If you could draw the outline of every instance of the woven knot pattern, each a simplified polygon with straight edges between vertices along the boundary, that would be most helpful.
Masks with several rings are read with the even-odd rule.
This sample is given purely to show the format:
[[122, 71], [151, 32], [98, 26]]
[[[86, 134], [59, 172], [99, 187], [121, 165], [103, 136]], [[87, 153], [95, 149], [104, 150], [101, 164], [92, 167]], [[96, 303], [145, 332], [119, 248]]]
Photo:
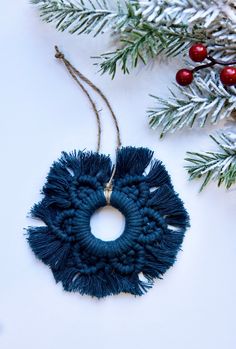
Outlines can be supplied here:
[[[111, 175], [112, 167], [110, 157], [96, 153], [82, 152], [63, 153], [61, 158], [51, 166], [43, 192], [43, 199], [32, 208], [32, 216], [41, 219], [46, 226], [28, 228], [28, 241], [36, 256], [50, 267], [54, 275], [56, 282], [62, 282], [65, 291], [75, 291], [100, 298], [108, 295], [126, 292], [136, 295], [141, 295], [151, 287], [155, 278], [160, 278], [169, 267], [173, 265], [178, 251], [181, 245], [185, 231], [189, 223], [187, 214], [182, 202], [174, 191], [168, 174], [161, 162], [157, 160], [152, 160], [153, 153], [149, 149], [127, 147], [119, 150], [117, 157], [116, 173], [114, 177], [110, 204], [121, 212], [125, 216], [126, 222], [122, 235], [113, 241], [104, 241], [95, 237], [91, 232], [90, 221], [92, 215], [98, 208], [108, 205], [103, 191]], [[145, 170], [150, 163], [150, 169], [146, 173]]]

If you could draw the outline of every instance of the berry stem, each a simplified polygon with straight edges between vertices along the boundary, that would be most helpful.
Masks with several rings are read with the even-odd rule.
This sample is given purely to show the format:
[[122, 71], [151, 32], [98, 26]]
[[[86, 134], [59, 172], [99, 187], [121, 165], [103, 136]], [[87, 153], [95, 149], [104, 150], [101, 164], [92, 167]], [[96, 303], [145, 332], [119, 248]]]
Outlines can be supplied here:
[[206, 56], [208, 57], [206, 58], [212, 62], [214, 62], [214, 64], [218, 64], [220, 65], [227, 66], [236, 64], [236, 60], [234, 61], [227, 61], [217, 60], [210, 56]]
[[216, 64], [225, 66], [232, 65], [236, 64], [236, 61], [229, 61], [231, 62], [227, 61], [217, 60], [210, 56], [207, 56], [207, 59], [211, 62], [209, 63], [197, 66], [192, 70], [192, 72], [196, 72], [202, 69], [203, 69], [214, 66], [215, 64], [216, 66]]
[[197, 66], [192, 70], [192, 72], [196, 72], [202, 69], [214, 66], [216, 63], [215, 62], [211, 62], [209, 63]]

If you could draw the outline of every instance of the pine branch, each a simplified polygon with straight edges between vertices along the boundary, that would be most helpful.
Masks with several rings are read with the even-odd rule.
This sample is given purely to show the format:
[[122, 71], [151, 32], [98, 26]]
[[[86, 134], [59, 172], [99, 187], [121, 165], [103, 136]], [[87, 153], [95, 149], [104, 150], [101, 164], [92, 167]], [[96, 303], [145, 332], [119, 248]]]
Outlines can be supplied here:
[[171, 90], [172, 97], [167, 100], [154, 96], [153, 97], [158, 101], [158, 106], [148, 109], [149, 123], [152, 128], [162, 127], [161, 137], [168, 132], [173, 132], [187, 126], [192, 128], [196, 123], [200, 127], [204, 127], [204, 126], [208, 120], [211, 124], [215, 124], [222, 119], [230, 117], [232, 112], [236, 109], [236, 88], [232, 87], [228, 88], [224, 87], [220, 81], [217, 73], [213, 72], [207, 74], [203, 79], [199, 74], [195, 79], [193, 83], [188, 87], [183, 87], [177, 86], [178, 92], [180, 92], [180, 96], [175, 94]]
[[189, 25], [192, 23], [200, 23], [206, 28], [210, 28], [214, 22], [218, 22], [227, 18], [228, 18], [233, 22], [236, 15], [233, 1], [227, 0], [154, 0], [138, 0], [139, 6], [136, 12], [137, 16], [141, 14], [143, 18], [149, 22], [153, 22], [157, 24], [161, 24], [165, 23], [170, 25], [184, 23]]
[[120, 42], [123, 44], [122, 47], [113, 52], [103, 54], [99, 58], [103, 61], [99, 64], [102, 73], [108, 72], [114, 78], [118, 66], [120, 66], [123, 73], [129, 73], [130, 68], [135, 68], [140, 60], [145, 64], [146, 64], [148, 60], [154, 58], [159, 55], [162, 54], [173, 57], [186, 50], [193, 41], [204, 41], [205, 39], [204, 33], [195, 29], [193, 31], [189, 32], [186, 26], [180, 25], [176, 26], [174, 25], [170, 28], [163, 26], [156, 27], [150, 24], [144, 22], [135, 27], [132, 27], [128, 30], [122, 33], [121, 34]]
[[136, 15], [141, 15], [144, 20], [155, 24], [156, 25], [162, 25], [171, 26], [175, 24], [186, 24], [189, 28], [195, 24], [202, 27], [205, 30], [209, 49], [213, 49], [218, 58], [226, 57], [230, 60], [235, 56], [236, 42], [236, 6], [234, 0], [152, 0], [139, 0], [139, 6], [136, 11]]
[[128, 2], [124, 0], [116, 1], [115, 6], [111, 6], [106, 0], [85, 1], [81, 0], [31, 0], [32, 3], [38, 6], [41, 16], [45, 22], [56, 24], [56, 28], [60, 31], [68, 30], [72, 34], [80, 34], [84, 33], [88, 34], [94, 31], [94, 36], [95, 36], [109, 29], [121, 30], [131, 22], [135, 23], [139, 21], [139, 17], [135, 15], [135, 8]]
[[[207, 35], [210, 39], [208, 41], [208, 47], [209, 51], [214, 51], [214, 58], [226, 59], [230, 61], [235, 59], [236, 51], [236, 23], [233, 23], [229, 20], [225, 19], [217, 22], [209, 28], [208, 27]], [[236, 13], [235, 16], [236, 19]]]
[[217, 137], [210, 136], [213, 140], [218, 146], [219, 150], [215, 152], [187, 152], [188, 157], [185, 160], [191, 163], [186, 167], [190, 175], [190, 179], [204, 178], [200, 191], [211, 181], [218, 181], [218, 186], [224, 184], [228, 190], [232, 185], [236, 183], [236, 139], [226, 134], [223, 132], [219, 133]]

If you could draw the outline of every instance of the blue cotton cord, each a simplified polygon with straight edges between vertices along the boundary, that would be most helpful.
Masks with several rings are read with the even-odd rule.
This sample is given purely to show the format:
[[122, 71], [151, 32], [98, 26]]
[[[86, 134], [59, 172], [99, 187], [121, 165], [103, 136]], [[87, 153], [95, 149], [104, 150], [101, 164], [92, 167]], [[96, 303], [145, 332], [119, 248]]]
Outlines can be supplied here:
[[[146, 160], [148, 155], [149, 162], [153, 161], [149, 149], [143, 148], [126, 147], [120, 149], [117, 154], [117, 167], [112, 183], [112, 192], [110, 196], [110, 205], [116, 208], [125, 216], [126, 222], [123, 234], [113, 241], [104, 241], [95, 237], [91, 232], [90, 219], [94, 212], [99, 208], [107, 205], [107, 200], [104, 194], [104, 187], [112, 176], [114, 169], [110, 157], [101, 154], [88, 152], [73, 152], [69, 154], [63, 153], [62, 157], [52, 165], [43, 190], [43, 200], [33, 207], [31, 216], [41, 219], [46, 226], [28, 228], [28, 241], [36, 256], [50, 267], [57, 282], [61, 282], [65, 290], [71, 292], [77, 292], [99, 298], [124, 292], [138, 296], [142, 295], [152, 287], [155, 279], [160, 279], [168, 268], [174, 264], [177, 254], [181, 247], [185, 232], [189, 224], [189, 218], [182, 202], [174, 191], [170, 178], [165, 168], [160, 161], [156, 160], [154, 165], [146, 175], [145, 170], [148, 164]], [[140, 280], [140, 272], [144, 276], [144, 280]], [[158, 188], [154, 191], [150, 190], [153, 186]]]

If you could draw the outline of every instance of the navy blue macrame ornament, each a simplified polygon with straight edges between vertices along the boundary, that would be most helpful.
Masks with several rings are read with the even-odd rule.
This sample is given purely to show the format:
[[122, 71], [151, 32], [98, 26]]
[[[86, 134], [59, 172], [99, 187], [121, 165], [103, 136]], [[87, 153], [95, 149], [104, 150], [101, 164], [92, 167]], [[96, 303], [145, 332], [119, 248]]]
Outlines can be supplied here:
[[[181, 200], [174, 191], [170, 178], [162, 163], [157, 160], [152, 160], [153, 152], [145, 148], [124, 147], [119, 150], [117, 156], [117, 162], [110, 199], [110, 204], [122, 212], [126, 219], [125, 229], [122, 235], [113, 241], [102, 241], [91, 234], [90, 219], [95, 210], [108, 204], [104, 189], [111, 176], [112, 170], [112, 165], [110, 157], [96, 153], [88, 152], [81, 152], [63, 153], [62, 157], [52, 165], [43, 190], [43, 200], [32, 208], [32, 216], [41, 219], [46, 225], [39, 227], [29, 227], [28, 232], [28, 240], [31, 247], [37, 257], [50, 267], [57, 282], [62, 282], [65, 291], [75, 291], [100, 298], [106, 296], [126, 292], [135, 295], [142, 295], [152, 286], [154, 278], [161, 278], [167, 269], [172, 266], [182, 242], [186, 228], [189, 224], [188, 215]], [[145, 174], [145, 169], [151, 161], [151, 169]]]
[[[64, 152], [59, 160], [52, 165], [42, 191], [43, 199], [31, 209], [32, 217], [40, 219], [44, 224], [43, 226], [29, 227], [27, 239], [33, 251], [37, 257], [50, 267], [57, 282], [61, 282], [66, 291], [76, 291], [99, 298], [124, 292], [142, 296], [152, 285], [155, 278], [161, 278], [167, 269], [174, 264], [177, 253], [181, 246], [185, 231], [189, 224], [189, 218], [182, 202], [174, 190], [169, 176], [162, 163], [158, 160], [152, 160], [153, 152], [146, 148], [125, 147], [121, 148], [121, 142], [118, 121], [110, 104], [103, 92], [72, 65], [56, 47], [56, 58], [62, 60], [70, 74], [86, 95], [94, 111], [98, 125], [98, 135], [97, 152], [75, 151], [69, 154]], [[95, 237], [91, 232], [90, 221], [91, 217], [96, 210], [107, 205], [111, 205], [119, 210], [125, 217], [125, 228], [121, 236], [113, 241], [104, 241]], [[101, 137], [101, 121], [96, 105], [88, 92], [80, 80], [89, 85], [93, 90], [99, 94], [107, 106], [113, 119], [117, 134], [117, 153], [116, 162], [113, 167], [110, 157], [99, 153]]]

